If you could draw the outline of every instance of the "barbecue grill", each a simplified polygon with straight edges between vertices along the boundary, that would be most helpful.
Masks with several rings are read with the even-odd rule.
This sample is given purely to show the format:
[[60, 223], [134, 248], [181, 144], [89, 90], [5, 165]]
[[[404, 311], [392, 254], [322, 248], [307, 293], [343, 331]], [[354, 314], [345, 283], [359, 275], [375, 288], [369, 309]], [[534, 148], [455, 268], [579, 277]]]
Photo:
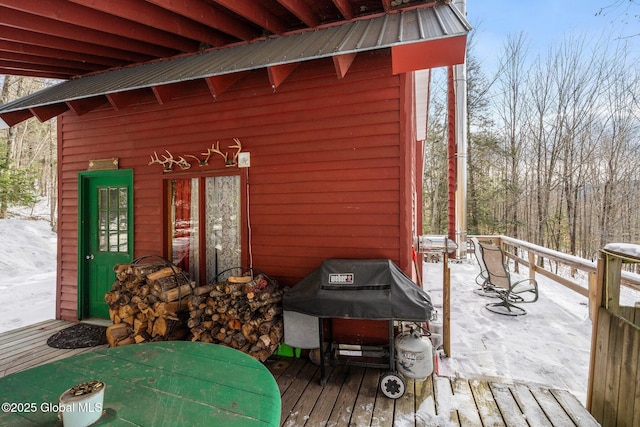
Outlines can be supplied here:
[[429, 322], [433, 308], [430, 297], [396, 266], [391, 260], [385, 259], [368, 260], [348, 259], [328, 259], [283, 295], [283, 308], [285, 312], [285, 341], [287, 341], [287, 328], [291, 329], [292, 325], [287, 325], [287, 313], [293, 312], [318, 318], [318, 342], [320, 351], [321, 383], [326, 385], [323, 319], [330, 318], [377, 320], [389, 320], [389, 347], [357, 346], [347, 343], [331, 343], [330, 363], [384, 368], [389, 367], [389, 372], [382, 377], [381, 388], [387, 396], [396, 398], [402, 395], [387, 394], [383, 384], [389, 381], [402, 383], [402, 393], [404, 393], [404, 381], [396, 374], [394, 340], [394, 321], [421, 322]]

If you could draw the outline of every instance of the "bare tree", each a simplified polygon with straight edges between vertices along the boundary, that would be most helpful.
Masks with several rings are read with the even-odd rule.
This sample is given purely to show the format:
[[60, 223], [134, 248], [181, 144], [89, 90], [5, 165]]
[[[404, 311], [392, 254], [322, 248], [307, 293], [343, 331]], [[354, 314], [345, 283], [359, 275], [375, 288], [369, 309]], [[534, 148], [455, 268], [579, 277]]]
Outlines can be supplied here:
[[467, 148], [468, 170], [468, 222], [469, 233], [474, 234], [487, 232], [487, 223], [490, 219], [487, 208], [490, 199], [495, 198], [495, 193], [491, 191], [491, 180], [489, 176], [496, 163], [497, 157], [498, 140], [495, 130], [490, 101], [488, 94], [491, 88], [495, 83], [496, 77], [490, 79], [485, 76], [480, 63], [474, 54], [475, 40], [472, 36], [467, 48], [467, 86], [468, 90], [467, 101], [467, 129], [468, 141]]
[[524, 141], [522, 132], [525, 115], [526, 95], [524, 78], [526, 73], [525, 61], [527, 50], [527, 42], [523, 33], [513, 36], [509, 36], [499, 61], [499, 75], [496, 86], [499, 94], [497, 104], [497, 115], [503, 139], [502, 144], [504, 167], [503, 174], [505, 202], [504, 207], [504, 233], [518, 238], [518, 214], [517, 203], [520, 198], [521, 189], [519, 185], [519, 177]]
[[640, 1], [636, 0], [616, 0], [609, 3], [597, 11], [596, 16], [606, 16], [610, 18], [612, 23], [627, 25], [632, 26], [632, 31], [623, 38], [640, 37], [640, 32], [637, 31], [637, 25], [640, 21]]
[[424, 194], [423, 201], [424, 224], [426, 233], [437, 234], [445, 233], [447, 228], [447, 168], [445, 167], [447, 160], [446, 131], [446, 90], [446, 73], [433, 72], [441, 70], [433, 70], [431, 76], [429, 110], [429, 115], [427, 123], [427, 136], [424, 148], [423, 190]]
[[[586, 37], [568, 38], [550, 47], [547, 54], [532, 61], [528, 58], [525, 37], [521, 34], [508, 38], [500, 58], [500, 67], [496, 83], [486, 92], [476, 91], [471, 82], [469, 99], [469, 223], [472, 233], [502, 233], [589, 258], [606, 243], [614, 240], [629, 241], [640, 238], [640, 104], [640, 72], [622, 43], [593, 42]], [[492, 110], [486, 113], [487, 120], [481, 120], [476, 108], [489, 100]], [[469, 56], [469, 77], [481, 75], [473, 56]]]
[[631, 106], [634, 101], [629, 91], [629, 80], [628, 71], [623, 67], [617, 66], [608, 79], [608, 90], [606, 94], [606, 114], [603, 119], [604, 130], [598, 143], [598, 154], [596, 163], [598, 174], [599, 201], [597, 214], [598, 220], [599, 242], [600, 246], [615, 240], [623, 232], [620, 228], [621, 216], [629, 213], [621, 212], [622, 202], [630, 195], [624, 193], [624, 184], [634, 178], [634, 172], [638, 166], [640, 148], [637, 143], [638, 131], [638, 117]]

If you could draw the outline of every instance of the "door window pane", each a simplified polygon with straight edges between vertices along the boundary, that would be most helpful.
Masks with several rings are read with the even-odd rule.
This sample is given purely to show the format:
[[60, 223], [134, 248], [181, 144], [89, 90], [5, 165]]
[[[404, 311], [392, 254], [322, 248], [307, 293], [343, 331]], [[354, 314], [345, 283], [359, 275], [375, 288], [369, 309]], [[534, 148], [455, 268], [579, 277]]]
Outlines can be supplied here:
[[98, 250], [102, 252], [120, 252], [124, 253], [128, 252], [128, 196], [126, 187], [102, 187], [97, 189], [98, 193]]
[[224, 176], [206, 178], [206, 186], [207, 190], [206, 201], [206, 249], [207, 271], [207, 283], [212, 283], [217, 274], [227, 269], [240, 266], [241, 259], [240, 246], [240, 176]]
[[172, 188], [171, 217], [171, 234], [172, 262], [189, 273], [190, 277], [196, 279], [199, 275], [198, 230], [198, 179], [181, 179], [171, 181]]
[[[170, 240], [172, 262], [188, 272], [193, 281], [205, 280], [208, 284], [212, 282], [218, 273], [226, 269], [240, 266], [241, 255], [240, 246], [240, 176], [223, 176], [191, 179], [178, 179], [170, 181], [171, 188], [170, 203]], [[199, 217], [203, 217], [203, 227], [199, 226]], [[204, 247], [200, 247], [199, 242], [203, 242]], [[204, 274], [199, 274], [202, 267]]]

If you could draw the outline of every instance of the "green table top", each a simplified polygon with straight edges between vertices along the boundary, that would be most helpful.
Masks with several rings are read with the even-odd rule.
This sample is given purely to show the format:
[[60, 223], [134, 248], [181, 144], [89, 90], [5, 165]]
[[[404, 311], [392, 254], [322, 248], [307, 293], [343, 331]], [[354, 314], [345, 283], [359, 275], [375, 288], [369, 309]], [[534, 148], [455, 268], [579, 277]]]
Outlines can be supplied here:
[[0, 401], [3, 405], [0, 414], [0, 426], [33, 425], [60, 425], [56, 408], [61, 394], [70, 387], [93, 380], [102, 380], [105, 384], [103, 415], [95, 425], [186, 426], [208, 425], [217, 426], [279, 426], [282, 400], [275, 379], [263, 364], [242, 352], [223, 346], [198, 342], [173, 341], [133, 345], [104, 349], [71, 357], [0, 378]]

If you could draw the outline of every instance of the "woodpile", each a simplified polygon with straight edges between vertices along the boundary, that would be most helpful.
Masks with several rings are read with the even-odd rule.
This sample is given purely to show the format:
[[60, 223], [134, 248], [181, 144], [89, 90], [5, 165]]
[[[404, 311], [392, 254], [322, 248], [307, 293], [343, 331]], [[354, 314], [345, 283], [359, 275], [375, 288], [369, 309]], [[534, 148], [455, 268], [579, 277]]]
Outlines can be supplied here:
[[120, 264], [115, 266], [116, 280], [111, 289], [104, 297], [109, 307], [109, 313], [113, 324], [107, 328], [106, 336], [110, 347], [125, 345], [135, 343], [185, 339], [189, 332], [186, 325], [188, 304], [186, 297], [191, 294], [195, 285], [179, 268], [163, 260], [144, 264]]
[[117, 280], [105, 297], [113, 325], [109, 326], [106, 333], [108, 343], [110, 347], [146, 342], [189, 339], [196, 341], [225, 345], [242, 351], [263, 362], [277, 350], [283, 339], [282, 301], [283, 289], [276, 282], [268, 280], [264, 275], [230, 277], [223, 282], [197, 287], [178, 267], [163, 260], [144, 264], [121, 264], [114, 267]]
[[187, 323], [192, 335], [192, 341], [197, 341], [221, 344], [240, 350], [263, 362], [272, 355], [281, 343], [283, 337], [282, 302], [283, 289], [274, 282], [269, 282], [263, 275], [259, 274], [252, 278], [251, 276], [231, 277], [223, 282], [195, 288], [188, 299], [189, 317]]

